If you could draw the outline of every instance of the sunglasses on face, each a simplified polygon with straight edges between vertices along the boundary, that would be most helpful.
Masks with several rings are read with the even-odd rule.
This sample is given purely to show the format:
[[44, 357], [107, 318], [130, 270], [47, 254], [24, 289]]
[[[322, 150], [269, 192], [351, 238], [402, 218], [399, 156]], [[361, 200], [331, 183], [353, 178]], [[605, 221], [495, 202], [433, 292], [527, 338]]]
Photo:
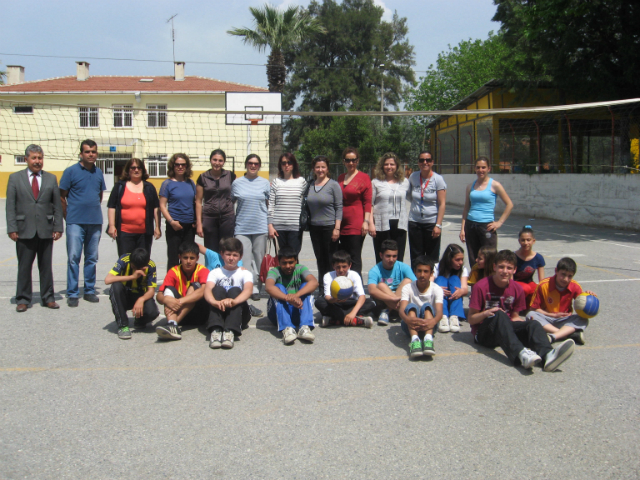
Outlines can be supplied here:
[[132, 166], [131, 165], [130, 170], [136, 170], [134, 171], [140, 170], [141, 172], [142, 168], [143, 167], [137, 166]]
[[292, 163], [288, 161], [282, 161], [281, 164], [281, 166], [287, 166], [292, 165]]
[[186, 168], [186, 163], [175, 163], [174, 166], [176, 168]]
[[356, 163], [360, 160], [358, 158], [352, 159], [346, 158], [342, 161], [344, 161], [344, 163]]
[[433, 162], [433, 159], [431, 158], [419, 158], [419, 163], [425, 163], [425, 162], [429, 163]]
[[247, 166], [250, 167], [258, 167], [261, 165], [258, 163], [248, 163]]

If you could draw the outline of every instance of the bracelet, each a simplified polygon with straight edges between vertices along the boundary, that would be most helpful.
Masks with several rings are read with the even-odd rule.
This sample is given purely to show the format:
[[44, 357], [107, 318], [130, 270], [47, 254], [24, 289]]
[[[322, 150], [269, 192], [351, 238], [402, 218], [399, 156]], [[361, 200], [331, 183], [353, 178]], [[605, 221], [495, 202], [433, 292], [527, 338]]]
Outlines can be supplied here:
[[364, 220], [363, 223], [369, 224], [369, 221], [368, 220]]

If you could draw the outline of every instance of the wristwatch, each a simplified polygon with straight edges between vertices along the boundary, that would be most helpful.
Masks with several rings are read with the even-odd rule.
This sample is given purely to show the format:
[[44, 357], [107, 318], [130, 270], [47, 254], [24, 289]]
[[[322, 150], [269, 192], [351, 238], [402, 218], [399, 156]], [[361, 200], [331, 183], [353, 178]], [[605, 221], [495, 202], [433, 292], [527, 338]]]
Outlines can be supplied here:
[[442, 229], [442, 225], [440, 224], [436, 224], [435, 227], [439, 227], [437, 228]]

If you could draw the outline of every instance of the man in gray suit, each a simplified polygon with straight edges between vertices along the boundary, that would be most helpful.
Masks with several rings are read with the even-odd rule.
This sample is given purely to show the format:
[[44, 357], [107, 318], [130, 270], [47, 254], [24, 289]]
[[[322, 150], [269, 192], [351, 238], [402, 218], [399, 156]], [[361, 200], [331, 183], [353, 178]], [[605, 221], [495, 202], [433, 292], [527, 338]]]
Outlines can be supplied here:
[[53, 174], [43, 171], [43, 151], [40, 146], [32, 144], [26, 148], [25, 154], [27, 169], [11, 174], [8, 181], [6, 199], [6, 218], [8, 235], [16, 244], [18, 263], [18, 274], [16, 292], [16, 312], [25, 312], [32, 300], [32, 266], [37, 255], [40, 280], [40, 290], [42, 305], [52, 309], [58, 309], [59, 305], [55, 302], [54, 295], [52, 264], [52, 256], [53, 242], [62, 236], [63, 228], [63, 213], [57, 179]]

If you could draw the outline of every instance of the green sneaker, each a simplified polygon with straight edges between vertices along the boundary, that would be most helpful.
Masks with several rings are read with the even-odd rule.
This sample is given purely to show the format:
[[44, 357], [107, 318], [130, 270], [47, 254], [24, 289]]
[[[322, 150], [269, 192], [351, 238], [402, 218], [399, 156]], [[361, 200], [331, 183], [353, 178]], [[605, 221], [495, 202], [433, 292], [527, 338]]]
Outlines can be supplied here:
[[121, 339], [131, 339], [131, 333], [129, 327], [126, 326], [121, 328], [118, 331], [118, 337]]
[[422, 347], [423, 354], [427, 356], [431, 356], [435, 355], [434, 344], [433, 340], [424, 340]]
[[414, 341], [409, 344], [410, 352], [409, 350], [410, 356], [410, 358], [414, 358], [423, 356], [422, 345], [421, 340], [416, 340], [418, 341]]

